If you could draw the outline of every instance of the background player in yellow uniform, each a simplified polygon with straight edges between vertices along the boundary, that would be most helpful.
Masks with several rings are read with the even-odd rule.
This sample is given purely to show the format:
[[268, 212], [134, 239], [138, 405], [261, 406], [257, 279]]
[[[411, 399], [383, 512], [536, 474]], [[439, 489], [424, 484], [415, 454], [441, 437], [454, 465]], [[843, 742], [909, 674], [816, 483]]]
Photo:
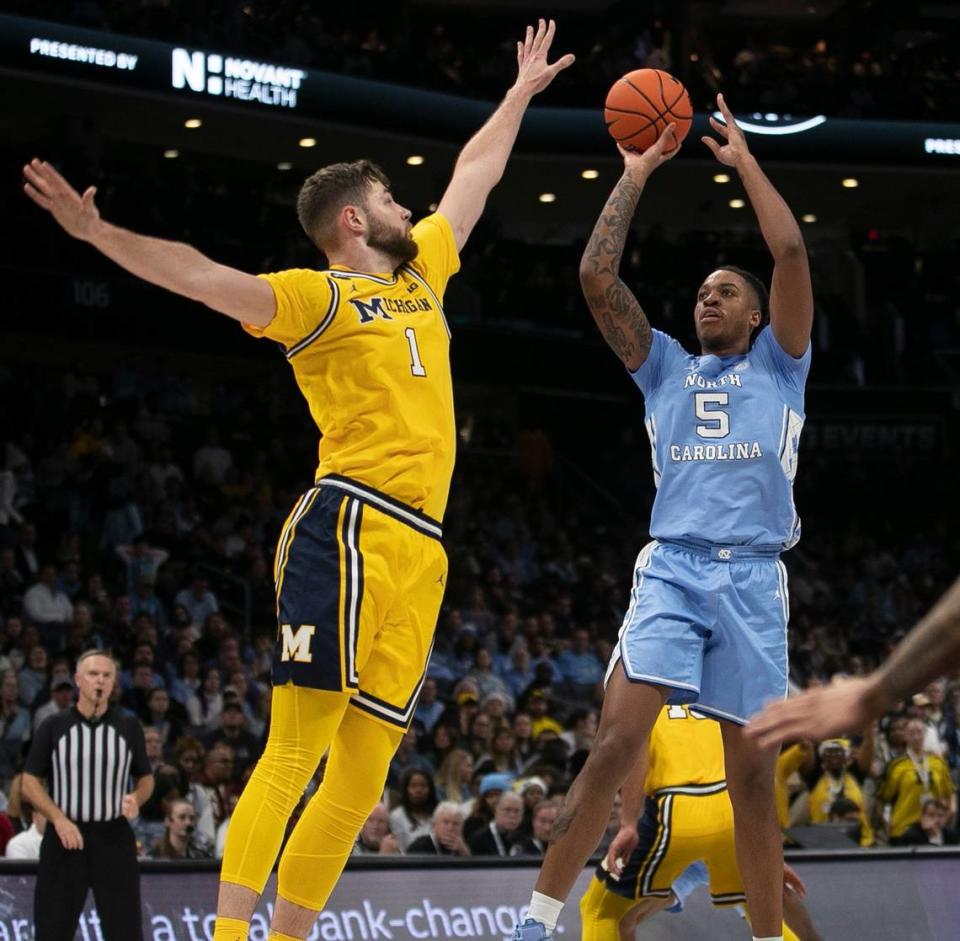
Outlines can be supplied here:
[[138, 277], [196, 300], [241, 322], [249, 332], [280, 343], [322, 435], [316, 485], [300, 497], [281, 533], [274, 566], [279, 611], [272, 716], [268, 745], [233, 815], [223, 862], [215, 941], [244, 941], [252, 913], [279, 851], [288, 819], [324, 752], [331, 748], [324, 782], [300, 819], [281, 858], [271, 938], [305, 938], [341, 873], [360, 827], [381, 795], [389, 762], [410, 720], [426, 666], [446, 576], [441, 527], [454, 460], [455, 430], [448, 351], [449, 335], [441, 304], [447, 280], [459, 267], [458, 255], [503, 172], [527, 105], [574, 57], [546, 63], [556, 25], [542, 21], [517, 44], [518, 78], [490, 119], [463, 149], [437, 212], [412, 228], [409, 211], [395, 202], [384, 173], [367, 161], [328, 166], [307, 179], [298, 198], [298, 216], [307, 234], [328, 258], [329, 269], [288, 271], [257, 277], [217, 264], [189, 246], [134, 234], [100, 220], [91, 186], [81, 196], [50, 165], [35, 159], [25, 168], [26, 192], [71, 235], [88, 242]]
[[[733, 812], [726, 786], [722, 738], [716, 721], [693, 714], [683, 705], [664, 706], [651, 732], [649, 746], [621, 788], [623, 824], [580, 902], [583, 941], [619, 941], [630, 938], [639, 922], [663, 909], [680, 910], [685, 896], [701, 882], [693, 863], [705, 861], [712, 900], [716, 906], [739, 906], [746, 901], [736, 861]], [[784, 938], [812, 941], [818, 937], [799, 899], [802, 884], [789, 867], [785, 870], [784, 889], [785, 919]]]

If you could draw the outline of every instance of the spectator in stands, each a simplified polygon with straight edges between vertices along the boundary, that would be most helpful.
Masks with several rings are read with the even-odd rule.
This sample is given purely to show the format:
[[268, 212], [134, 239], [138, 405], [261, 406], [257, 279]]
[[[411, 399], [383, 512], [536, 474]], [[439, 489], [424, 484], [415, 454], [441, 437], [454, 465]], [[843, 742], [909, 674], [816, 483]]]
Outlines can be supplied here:
[[522, 778], [516, 782], [515, 789], [524, 801], [524, 817], [521, 826], [521, 830], [525, 836], [529, 836], [533, 830], [532, 823], [534, 808], [542, 801], [547, 798], [549, 787], [545, 780], [535, 775]]
[[193, 806], [197, 814], [197, 832], [212, 844], [215, 840], [216, 830], [213, 807], [209, 793], [203, 784], [204, 748], [199, 740], [190, 736], [182, 736], [175, 743], [175, 760], [182, 773], [183, 783], [181, 787], [181, 793]]
[[59, 675], [52, 678], [50, 685], [50, 700], [36, 709], [33, 719], [33, 726], [34, 732], [46, 718], [67, 711], [72, 707], [74, 700], [74, 685], [68, 676]]
[[215, 667], [207, 667], [203, 672], [201, 684], [194, 694], [189, 696], [186, 705], [191, 726], [202, 734], [214, 731], [220, 724], [220, 717], [223, 707], [223, 695], [221, 689], [221, 677], [219, 669]]
[[387, 786], [402, 793], [403, 787], [403, 781], [411, 771], [417, 770], [432, 778], [434, 768], [429, 759], [417, 750], [417, 732], [412, 726], [404, 735], [388, 768]]
[[512, 846], [510, 852], [510, 856], [544, 856], [554, 823], [559, 812], [559, 805], [556, 801], [540, 799], [533, 809], [530, 834], [521, 836]]
[[233, 459], [231, 453], [221, 444], [218, 429], [212, 425], [208, 430], [205, 443], [195, 452], [192, 465], [194, 478], [200, 483], [213, 486], [220, 486], [224, 481], [228, 471], [233, 465]]
[[148, 855], [155, 859], [209, 859], [213, 857], [213, 844], [196, 832], [197, 815], [192, 804], [184, 799], [176, 799], [169, 802], [164, 823], [165, 828], [163, 837], [151, 848]]
[[[551, 715], [552, 703], [549, 695], [543, 688], [535, 688], [529, 693], [527, 708], [531, 717], [531, 729], [533, 740], [537, 743], [543, 731], [550, 731], [556, 736], [560, 736], [564, 730], [559, 721]], [[538, 743], [537, 748], [542, 747]]]
[[445, 801], [438, 803], [433, 813], [430, 832], [419, 836], [410, 843], [407, 849], [407, 855], [446, 855], [467, 856], [472, 855], [463, 837], [464, 816], [461, 808], [456, 802]]
[[48, 688], [50, 680], [50, 667], [49, 656], [45, 647], [38, 643], [30, 649], [27, 655], [26, 664], [19, 672], [18, 677], [20, 702], [27, 708], [33, 708], [38, 698], [44, 690]]
[[494, 722], [486, 713], [478, 712], [472, 719], [469, 736], [466, 745], [477, 763], [491, 751], [494, 731]]
[[955, 829], [946, 826], [950, 813], [950, 809], [947, 803], [937, 798], [929, 797], [922, 804], [920, 820], [909, 827], [898, 837], [891, 840], [894, 845], [929, 845], [940, 846], [960, 844], [960, 833]]
[[130, 685], [122, 695], [122, 703], [142, 720], [148, 715], [148, 701], [150, 694], [158, 685], [159, 678], [150, 662], [143, 661], [135, 663], [130, 672]]
[[25, 746], [31, 736], [31, 724], [29, 711], [18, 702], [19, 686], [16, 672], [8, 671], [0, 681], [0, 785], [7, 784], [21, 765]]
[[44, 564], [41, 568], [38, 581], [27, 590], [23, 597], [23, 614], [41, 629], [42, 635], [54, 639], [56, 631], [73, 618], [73, 606], [67, 595], [57, 587], [57, 568], [51, 564]]
[[512, 702], [509, 690], [505, 682], [493, 670], [493, 661], [492, 656], [486, 648], [480, 647], [475, 650], [473, 658], [473, 666], [466, 675], [466, 678], [472, 680], [476, 686], [479, 699], [482, 700], [491, 694], [496, 693], [506, 697]]
[[528, 762], [535, 749], [532, 726], [532, 718], [527, 712], [519, 712], [514, 715], [513, 728], [517, 752], [520, 757], [524, 762]]
[[19, 537], [15, 550], [16, 567], [24, 582], [31, 582], [38, 577], [40, 570], [39, 558], [37, 552], [37, 527], [31, 522], [24, 522], [20, 528]]
[[449, 752], [441, 764], [434, 778], [438, 797], [441, 801], [454, 802], [462, 807], [472, 801], [473, 797], [470, 787], [474, 774], [474, 763], [472, 755], [463, 749], [453, 748]]
[[[455, 736], [450, 727], [442, 723], [438, 723], [433, 728], [432, 732], [429, 736], [429, 744], [424, 744], [424, 738], [420, 739], [419, 746], [424, 756], [430, 763], [431, 767], [438, 768], [444, 761], [455, 745]], [[415, 719], [414, 726], [418, 728], [419, 724]]]
[[515, 792], [505, 790], [498, 799], [495, 807], [493, 820], [474, 834], [469, 841], [470, 854], [477, 856], [508, 856], [513, 843], [523, 819], [523, 801]]
[[166, 624], [166, 614], [163, 604], [154, 592], [154, 580], [152, 576], [146, 575], [141, 575], [134, 591], [130, 596], [130, 612], [135, 621], [142, 615], [147, 615], [158, 628], [164, 628]]
[[922, 800], [926, 797], [934, 797], [948, 803], [955, 810], [955, 790], [946, 761], [942, 757], [925, 751], [924, 744], [927, 726], [921, 719], [911, 719], [907, 724], [905, 732], [907, 748], [905, 754], [893, 760], [885, 771], [884, 779], [878, 791], [878, 800], [891, 804], [890, 833], [891, 841], [902, 836], [908, 829], [920, 820]]
[[844, 797], [856, 804], [860, 811], [860, 842], [863, 847], [872, 845], [874, 840], [873, 832], [869, 822], [865, 798], [858, 782], [849, 769], [850, 749], [849, 742], [845, 739], [830, 739], [820, 743], [818, 750], [821, 762], [823, 773], [812, 789], [809, 800], [811, 823], [816, 824], [829, 822], [831, 809], [837, 798]]
[[364, 824], [359, 833], [352, 854], [357, 855], [392, 855], [400, 853], [400, 848], [397, 839], [390, 831], [390, 817], [387, 805], [381, 802], [374, 807]]
[[29, 828], [18, 833], [10, 838], [6, 845], [5, 852], [6, 859], [39, 860], [40, 846], [47, 822], [47, 818], [33, 807], [30, 803], [24, 800], [21, 804], [21, 812], [31, 820]]
[[828, 823], [836, 825], [841, 824], [846, 834], [854, 844], [860, 845], [863, 837], [862, 828], [862, 811], [860, 806], [852, 800], [846, 797], [838, 797], [830, 807]]
[[202, 785], [206, 791], [213, 811], [214, 822], [218, 830], [216, 839], [219, 845], [220, 836], [219, 829], [230, 813], [235, 790], [232, 785], [234, 777], [234, 760], [233, 749], [226, 743], [220, 742], [208, 750], [204, 758], [204, 766]]
[[444, 703], [438, 699], [437, 682], [429, 676], [424, 680], [414, 716], [415, 720], [421, 724], [426, 732], [431, 732], [443, 713], [446, 707]]
[[164, 549], [150, 546], [148, 540], [140, 534], [131, 545], [122, 545], [116, 546], [115, 550], [124, 563], [126, 571], [126, 591], [132, 595], [142, 582], [155, 583], [161, 566], [169, 559], [169, 552]]
[[252, 733], [247, 730], [247, 721], [239, 702], [227, 700], [224, 704], [220, 717], [220, 728], [207, 735], [203, 742], [208, 751], [222, 743], [230, 746], [233, 754], [233, 775], [235, 781], [241, 781], [245, 771], [256, 761], [261, 749], [261, 744]]
[[390, 830], [396, 836], [402, 852], [406, 852], [409, 845], [416, 838], [429, 832], [433, 813], [438, 802], [433, 778], [430, 774], [416, 768], [409, 768], [404, 774], [401, 780], [399, 803], [390, 813]]
[[498, 729], [494, 734], [489, 752], [479, 758], [477, 762], [477, 770], [484, 774], [496, 772], [503, 772], [515, 777], [520, 773], [523, 763], [517, 752], [515, 736], [512, 730], [508, 725]]
[[160, 736], [164, 751], [172, 750], [174, 744], [183, 732], [183, 723], [172, 706], [169, 694], [165, 689], [155, 688], [147, 693], [146, 708], [141, 721], [156, 729]]
[[557, 659], [557, 666], [573, 698], [582, 701], [599, 701], [606, 664], [601, 663], [591, 645], [590, 632], [580, 627], [574, 631], [570, 648], [563, 651]]
[[160, 731], [152, 726], [145, 726], [144, 731], [145, 749], [151, 772], [156, 773], [157, 769], [164, 763], [164, 744]]
[[515, 645], [510, 656], [511, 665], [503, 675], [504, 681], [511, 695], [518, 701], [533, 680], [533, 672], [530, 655], [525, 644], [520, 643]]
[[175, 603], [181, 605], [189, 614], [192, 624], [197, 625], [204, 625], [210, 615], [219, 612], [219, 604], [215, 595], [210, 591], [206, 577], [199, 573], [195, 573], [191, 581], [190, 587], [179, 590], [175, 596]]
[[474, 835], [493, 821], [496, 806], [502, 794], [512, 787], [513, 779], [508, 775], [500, 773], [484, 774], [480, 779], [477, 796], [474, 800], [468, 816], [464, 822], [464, 835], [468, 845]]

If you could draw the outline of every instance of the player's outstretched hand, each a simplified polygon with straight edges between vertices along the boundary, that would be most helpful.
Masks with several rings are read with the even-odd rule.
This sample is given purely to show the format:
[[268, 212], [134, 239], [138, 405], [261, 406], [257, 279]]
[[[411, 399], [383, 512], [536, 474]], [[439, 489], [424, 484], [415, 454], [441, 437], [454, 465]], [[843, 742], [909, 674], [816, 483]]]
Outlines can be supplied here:
[[559, 72], [567, 68], [575, 62], [574, 54], [566, 54], [552, 64], [548, 64], [547, 59], [556, 29], [555, 21], [540, 19], [536, 30], [531, 26], [527, 27], [524, 41], [517, 43], [518, 74], [515, 87], [523, 90], [531, 97], [547, 87]]
[[659, 166], [673, 158], [679, 151], [680, 147], [676, 143], [676, 124], [671, 122], [663, 131], [655, 143], [642, 152], [636, 152], [617, 144], [618, 149], [624, 159], [625, 169], [630, 170], [638, 170], [647, 175]]
[[611, 842], [603, 861], [603, 867], [615, 880], [619, 880], [628, 861], [638, 843], [638, 835], [635, 827], [623, 826]]
[[800, 899], [804, 898], [807, 892], [806, 885], [795, 870], [788, 864], [784, 862], [784, 871], [783, 884], [784, 892], [791, 893]]
[[769, 705], [746, 726], [746, 735], [765, 747], [776, 744], [787, 739], [805, 738], [820, 740], [848, 731], [860, 731], [871, 718], [867, 705], [870, 699], [871, 683], [866, 678], [845, 678], [834, 680], [830, 685]]
[[81, 196], [51, 164], [35, 158], [24, 167], [24, 191], [37, 205], [48, 211], [69, 235], [82, 240], [90, 240], [101, 217], [93, 199], [97, 188], [89, 186]]
[[744, 133], [737, 124], [732, 113], [728, 107], [722, 94], [717, 94], [717, 106], [724, 119], [724, 124], [717, 120], [711, 114], [709, 121], [712, 128], [720, 137], [724, 143], [720, 143], [712, 137], [706, 136], [700, 138], [719, 162], [729, 167], [737, 167], [740, 162], [750, 156], [749, 150]]

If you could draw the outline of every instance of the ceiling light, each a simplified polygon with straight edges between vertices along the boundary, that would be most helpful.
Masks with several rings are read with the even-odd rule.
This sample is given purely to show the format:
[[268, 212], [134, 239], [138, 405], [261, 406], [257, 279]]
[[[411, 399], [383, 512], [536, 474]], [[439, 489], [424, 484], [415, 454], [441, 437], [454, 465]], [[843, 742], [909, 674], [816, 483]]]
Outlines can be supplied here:
[[581, 177], [586, 180], [596, 180], [599, 176], [599, 171], [595, 169], [586, 169], [581, 172]]
[[163, 152], [164, 158], [171, 159], [175, 159], [179, 157], [179, 151], [175, 149], [168, 149]]
[[728, 204], [730, 208], [739, 209], [744, 208], [746, 204], [743, 199], [736, 198], [730, 200]]
[[849, 177], [851, 178], [845, 178], [841, 181], [841, 185], [845, 188], [857, 188], [859, 185], [859, 181], [855, 178]]
[[411, 155], [406, 158], [407, 165], [414, 166], [418, 166], [422, 165], [425, 161], [424, 156], [420, 155]]
[[198, 118], [191, 118], [184, 121], [184, 126], [189, 129], [194, 129], [202, 127], [202, 120]]
[[729, 174], [723, 173], [716, 173], [712, 178], [714, 183], [721, 184], [725, 184], [730, 182], [730, 178]]
[[292, 163], [287, 161], [282, 161], [277, 164], [277, 169], [283, 171], [287, 171], [292, 169]]
[[304, 137], [299, 140], [299, 146], [303, 148], [311, 148], [315, 146], [317, 142], [315, 138], [309, 137]]
[[542, 203], [552, 203], [556, 201], [556, 195], [553, 193], [546, 192], [542, 193], [538, 196], [538, 200]]
[[817, 220], [817, 215], [810, 213], [802, 215], [801, 220], [803, 222], [809, 224], [815, 223]]

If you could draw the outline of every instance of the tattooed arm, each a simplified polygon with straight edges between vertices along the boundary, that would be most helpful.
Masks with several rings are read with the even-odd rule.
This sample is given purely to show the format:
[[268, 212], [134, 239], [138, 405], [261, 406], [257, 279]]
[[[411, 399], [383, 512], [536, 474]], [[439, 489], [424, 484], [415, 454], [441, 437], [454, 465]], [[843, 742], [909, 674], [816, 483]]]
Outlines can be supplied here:
[[[580, 281], [589, 308], [604, 338], [617, 355], [632, 372], [638, 369], [647, 358], [652, 340], [650, 325], [642, 308], [636, 298], [619, 276], [619, 267], [631, 221], [646, 181], [652, 171], [678, 152], [679, 148], [674, 146], [674, 125], [670, 124], [655, 144], [641, 155], [620, 149], [625, 161], [624, 172], [607, 201], [587, 244], [580, 265]], [[663, 152], [672, 147], [669, 155]]]

